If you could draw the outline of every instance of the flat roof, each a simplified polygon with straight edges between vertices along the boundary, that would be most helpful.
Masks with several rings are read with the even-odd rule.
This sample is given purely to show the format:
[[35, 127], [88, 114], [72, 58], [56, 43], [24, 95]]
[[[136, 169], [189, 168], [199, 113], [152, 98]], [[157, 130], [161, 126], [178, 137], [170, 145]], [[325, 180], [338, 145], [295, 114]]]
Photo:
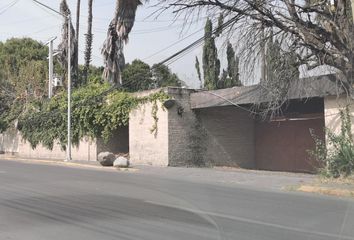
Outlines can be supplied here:
[[[247, 86], [208, 91], [203, 90], [195, 93], [191, 93], [191, 108], [195, 109], [222, 106], [227, 106], [235, 104], [239, 105], [246, 104], [254, 104], [271, 101], [270, 92], [260, 84], [257, 85]], [[328, 75], [324, 75], [306, 78], [301, 78], [291, 83], [287, 95], [289, 99], [304, 99], [316, 97], [322, 97], [334, 95], [339, 95], [345, 93], [341, 85], [339, 76], [334, 74], [330, 74]]]

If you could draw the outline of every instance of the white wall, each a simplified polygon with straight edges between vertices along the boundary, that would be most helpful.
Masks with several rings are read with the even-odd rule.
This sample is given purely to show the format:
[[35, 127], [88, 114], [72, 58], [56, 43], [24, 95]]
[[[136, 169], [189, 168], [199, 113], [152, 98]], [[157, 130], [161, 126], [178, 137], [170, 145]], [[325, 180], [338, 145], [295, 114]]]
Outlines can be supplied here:
[[345, 110], [345, 107], [348, 106], [350, 111], [352, 124], [352, 131], [354, 135], [354, 101], [348, 97], [346, 96], [330, 96], [324, 98], [324, 108], [325, 122], [325, 126], [331, 130], [336, 133], [340, 133], [341, 127], [340, 110]]
[[[168, 114], [167, 110], [163, 109], [160, 102], [158, 102], [158, 110], [157, 115], [158, 119], [157, 126], [157, 131], [151, 134], [151, 130], [155, 122], [152, 115], [152, 111], [153, 103], [147, 102], [131, 112], [129, 122], [129, 150], [130, 162], [134, 165], [145, 165], [168, 166], [169, 162], [168, 155]], [[136, 96], [141, 97], [150, 95], [161, 90], [160, 88], [156, 90], [146, 91], [137, 93]]]
[[[39, 159], [43, 159], [64, 160], [66, 157], [66, 152], [62, 150], [59, 144], [55, 144], [52, 150], [47, 149], [41, 145], [39, 145], [34, 149], [30, 146], [29, 142], [24, 141], [19, 133], [15, 130], [9, 130], [5, 133], [0, 135], [0, 150], [4, 152], [9, 155], [14, 155], [20, 158]], [[97, 152], [96, 141], [86, 139], [81, 141], [78, 147], [72, 146], [72, 160], [95, 161], [97, 160]]]

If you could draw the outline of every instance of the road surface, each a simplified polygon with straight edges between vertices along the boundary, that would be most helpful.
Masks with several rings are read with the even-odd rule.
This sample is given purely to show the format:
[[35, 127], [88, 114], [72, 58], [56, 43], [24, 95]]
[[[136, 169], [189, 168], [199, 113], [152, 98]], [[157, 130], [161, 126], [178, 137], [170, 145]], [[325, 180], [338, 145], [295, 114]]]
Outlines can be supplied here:
[[291, 240], [354, 239], [354, 200], [316, 195], [279, 191], [269, 189], [265, 190], [251, 186], [211, 184], [209, 175], [199, 177], [210, 180], [206, 182], [164, 177], [157, 174], [128, 173], [124, 172], [74, 168], [62, 166], [34, 164], [0, 160], [0, 239], [29, 240], [61, 240], [65, 239], [102, 240], [114, 239], [131, 240], [165, 240], [169, 239], [204, 240], [212, 239]]

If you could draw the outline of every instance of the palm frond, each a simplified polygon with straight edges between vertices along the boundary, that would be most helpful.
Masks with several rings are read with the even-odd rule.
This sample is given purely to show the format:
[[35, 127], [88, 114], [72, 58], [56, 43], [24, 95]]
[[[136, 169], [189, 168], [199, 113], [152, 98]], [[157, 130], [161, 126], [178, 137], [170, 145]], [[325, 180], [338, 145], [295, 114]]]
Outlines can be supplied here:
[[[60, 53], [58, 58], [59, 62], [65, 70], [66, 68], [67, 70], [68, 47], [68, 23], [69, 19], [66, 17], [64, 17], [62, 28], [62, 36], [61, 41], [58, 46], [58, 49]], [[70, 44], [71, 52], [71, 66], [72, 74], [74, 77], [73, 85], [76, 85], [75, 82], [77, 74], [76, 70], [77, 68], [77, 64], [75, 60], [78, 53], [78, 51], [76, 43], [75, 30], [71, 22], [70, 24], [71, 38]], [[62, 0], [60, 6], [60, 13], [61, 13], [65, 16], [69, 16], [71, 13], [67, 3], [66, 0]]]
[[109, 26], [106, 39], [103, 45], [102, 54], [104, 58], [104, 62], [105, 66], [103, 77], [109, 82], [113, 84], [120, 85], [122, 84], [121, 73], [125, 65], [124, 52], [123, 53], [124, 46], [128, 41], [129, 34], [132, 29], [134, 24], [137, 7], [142, 4], [140, 0], [117, 0], [116, 5], [115, 15]]

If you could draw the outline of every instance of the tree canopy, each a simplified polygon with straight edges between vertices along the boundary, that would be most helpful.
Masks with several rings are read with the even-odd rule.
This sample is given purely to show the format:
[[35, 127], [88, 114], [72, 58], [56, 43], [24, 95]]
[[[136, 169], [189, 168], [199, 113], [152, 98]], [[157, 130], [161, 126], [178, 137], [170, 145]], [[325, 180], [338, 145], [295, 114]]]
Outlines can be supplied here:
[[135, 91], [146, 90], [156, 88], [171, 86], [175, 86], [180, 87], [186, 84], [180, 80], [176, 74], [172, 73], [170, 69], [166, 65], [156, 64], [151, 67], [146, 63], [136, 58], [132, 63], [127, 63], [123, 71], [122, 77], [123, 89], [134, 92]]
[[296, 53], [296, 62], [297, 66], [305, 64], [309, 69], [324, 65], [333, 66], [342, 76], [342, 83], [348, 89], [352, 90], [354, 56], [353, 52], [354, 38], [352, 9], [350, 0], [306, 0], [302, 1], [290, 0], [249, 1], [243, 0], [239, 1], [229, 0], [224, 1], [214, 0], [202, 0], [198, 1], [190, 0], [160, 0], [159, 3], [162, 9], [171, 8], [177, 16], [185, 14], [187, 19], [194, 16], [201, 16], [203, 12], [208, 15], [216, 22], [217, 13], [223, 13], [225, 20], [232, 20], [233, 23], [223, 30], [228, 32], [228, 38], [236, 37], [242, 41], [243, 46], [244, 58], [249, 57], [258, 57], [257, 51], [261, 51], [261, 47], [270, 37], [277, 38], [283, 51]]

